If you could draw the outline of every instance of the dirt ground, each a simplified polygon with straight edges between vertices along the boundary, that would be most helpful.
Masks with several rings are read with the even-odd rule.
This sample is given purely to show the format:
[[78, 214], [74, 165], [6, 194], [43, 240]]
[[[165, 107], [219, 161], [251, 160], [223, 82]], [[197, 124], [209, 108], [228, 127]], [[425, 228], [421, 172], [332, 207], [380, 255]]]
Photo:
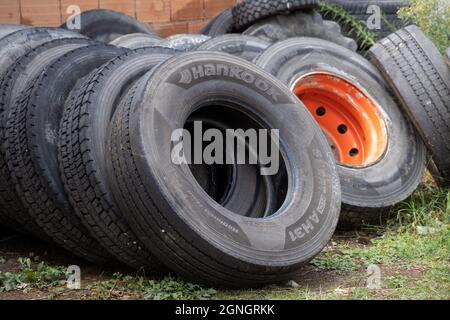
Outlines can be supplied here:
[[[375, 290], [367, 290], [367, 271], [365, 267], [358, 266], [350, 268], [346, 265], [352, 261], [331, 260], [327, 258], [328, 254], [341, 250], [341, 246], [350, 247], [354, 250], [366, 250], [371, 238], [379, 236], [375, 233], [337, 233], [333, 240], [323, 253], [324, 261], [309, 264], [300, 270], [290, 283], [274, 285], [258, 290], [228, 291], [216, 291], [210, 298], [215, 299], [386, 299], [409, 298], [418, 291], [425, 294], [417, 298], [432, 298], [445, 299], [447, 295], [450, 300], [450, 288], [439, 289], [441, 293], [425, 292], [429, 289], [418, 287], [417, 283], [424, 279], [426, 270], [419, 266], [406, 266], [400, 262], [388, 264], [382, 266], [383, 277], [394, 283]], [[64, 283], [39, 287], [25, 285], [10, 291], [0, 292], [0, 300], [19, 299], [62, 299], [66, 300], [75, 299], [146, 299], [143, 291], [147, 290], [145, 286], [131, 287], [128, 280], [117, 280], [117, 273], [133, 279], [143, 276], [122, 266], [99, 267], [80, 260], [60, 250], [40, 241], [6, 230], [0, 230], [0, 257], [3, 261], [0, 265], [0, 273], [19, 273], [22, 267], [17, 259], [27, 257], [34, 261], [42, 261], [51, 266], [60, 266], [79, 265], [81, 269], [82, 290], [70, 290], [65, 287]], [[149, 277], [156, 281], [160, 279]]]

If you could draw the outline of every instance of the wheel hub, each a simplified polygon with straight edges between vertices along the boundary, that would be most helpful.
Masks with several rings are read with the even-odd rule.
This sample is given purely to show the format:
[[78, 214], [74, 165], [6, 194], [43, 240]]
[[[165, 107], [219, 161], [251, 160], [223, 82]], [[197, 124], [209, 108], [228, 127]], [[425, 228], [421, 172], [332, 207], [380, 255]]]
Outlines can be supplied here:
[[313, 73], [299, 79], [293, 87], [293, 91], [309, 110], [326, 134], [337, 161], [341, 165], [352, 167], [365, 167], [376, 163], [382, 156], [387, 148], [388, 142], [386, 126], [382, 115], [376, 103], [361, 89], [356, 85], [338, 76], [325, 73]]

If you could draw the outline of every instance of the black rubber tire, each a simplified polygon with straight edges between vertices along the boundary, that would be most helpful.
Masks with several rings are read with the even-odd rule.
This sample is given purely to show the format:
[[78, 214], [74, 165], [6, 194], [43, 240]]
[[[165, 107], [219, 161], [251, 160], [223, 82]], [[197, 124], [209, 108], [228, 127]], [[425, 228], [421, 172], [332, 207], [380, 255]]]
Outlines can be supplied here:
[[132, 84], [136, 80], [156, 65], [174, 54], [173, 50], [165, 48], [145, 48], [128, 52], [113, 59], [96, 70], [83, 81], [78, 89], [73, 91], [64, 111], [59, 138], [58, 157], [63, 183], [70, 202], [74, 208], [76, 213], [84, 223], [86, 227], [106, 249], [120, 261], [136, 269], [144, 267], [150, 272], [158, 266], [157, 262], [139, 241], [122, 217], [110, 190], [106, 175], [105, 152], [108, 126], [114, 111], [122, 96]]
[[0, 25], [0, 39], [5, 37], [14, 32], [29, 28], [31, 28], [30, 26], [22, 25]]
[[265, 41], [260, 39], [256, 37], [244, 35], [236, 34], [228, 34], [220, 36], [211, 39], [205, 42], [198, 47], [198, 50], [211, 51], [216, 51], [228, 53], [244, 59], [248, 61], [252, 61], [268, 47], [270, 46], [270, 42]]
[[[29, 51], [51, 40], [63, 38], [84, 38], [81, 35], [61, 29], [49, 28], [31, 28], [17, 31], [1, 39], [0, 40], [0, 81], [6, 81], [5, 74], [8, 70], [15, 62]], [[33, 220], [28, 220], [27, 225], [34, 226], [31, 228], [21, 224], [17, 221], [17, 217], [26, 215], [26, 211], [15, 191], [11, 189], [12, 182], [6, 162], [4, 160], [4, 154], [0, 149], [0, 221], [8, 220], [13, 221], [15, 226], [19, 226], [24, 231], [39, 236], [43, 236], [41, 229], [35, 224]], [[5, 107], [0, 101], [0, 140], [4, 142], [4, 131], [5, 125], [4, 112]], [[6, 90], [5, 85], [0, 85], [0, 90]]]
[[134, 33], [132, 34], [127, 34], [113, 40], [110, 44], [120, 47], [127, 48], [133, 50], [135, 49], [149, 47], [158, 45], [158, 44], [162, 39], [159, 37], [152, 35], [140, 33]]
[[84, 37], [76, 33], [62, 29], [54, 28], [30, 28], [26, 29], [20, 30], [0, 39], [0, 78], [2, 78], [4, 74], [8, 69], [18, 59], [29, 51], [46, 42], [57, 39], [68, 38], [84, 38]]
[[167, 38], [159, 42], [158, 46], [169, 48], [181, 51], [186, 52], [192, 51], [197, 49], [199, 45], [211, 39], [211, 37], [199, 34], [179, 34]]
[[450, 47], [448, 48], [447, 49], [445, 53], [445, 59], [448, 66], [450, 69]]
[[321, 15], [317, 11], [305, 12], [300, 11], [286, 15], [280, 15], [266, 19], [256, 23], [242, 33], [245, 35], [255, 36], [263, 40], [273, 43], [295, 37], [311, 37], [331, 41], [353, 51], [357, 51], [358, 45], [354, 40], [343, 36], [340, 27], [337, 23], [327, 20], [323, 20]]
[[[75, 246], [87, 250], [91, 247], [100, 252], [99, 256], [106, 257], [103, 249], [88, 233], [73, 211], [68, 201], [61, 181], [57, 159], [57, 142], [60, 122], [65, 102], [72, 88], [78, 80], [97, 67], [125, 51], [112, 46], [102, 45], [88, 45], [71, 51], [61, 56], [35, 78], [31, 81], [19, 104], [16, 104], [15, 119], [11, 119], [10, 128], [12, 134], [9, 138], [10, 150], [15, 153], [6, 158], [13, 164], [27, 164], [14, 170], [15, 181], [20, 185], [19, 189], [27, 194], [26, 201], [28, 207], [32, 208], [32, 215], [45, 222], [53, 225], [44, 228], [52, 239], [62, 238], [52, 233], [55, 229], [59, 232], [63, 232], [71, 238], [78, 239]], [[64, 227], [53, 223], [54, 219], [65, 220]]]
[[369, 30], [376, 35], [378, 39], [381, 39], [400, 28], [405, 26], [404, 22], [396, 15], [400, 8], [405, 7], [409, 5], [409, 0], [327, 0], [327, 2], [338, 5], [359, 20], [365, 22], [373, 15], [373, 11], [368, 10], [370, 6], [375, 5], [379, 7], [382, 14], [381, 29]]
[[[5, 141], [2, 147], [15, 189], [30, 217], [54, 242], [71, 253], [92, 262], [103, 263], [111, 259], [82, 226], [81, 222], [66, 208], [55, 206], [51, 200], [48, 191], [40, 185], [41, 173], [35, 170], [31, 156], [30, 147], [36, 148], [28, 144], [26, 130], [26, 105], [38, 76], [55, 60], [69, 51], [88, 45], [90, 41], [86, 39], [60, 39], [46, 43], [24, 56], [9, 70], [11, 99], [5, 130]], [[42, 128], [46, 133], [48, 139], [50, 133], [48, 128]]]
[[[338, 218], [340, 203], [340, 187], [330, 149], [323, 134], [299, 101], [277, 80], [251, 63], [224, 53], [198, 51], [172, 58], [144, 77], [131, 89], [114, 116], [109, 144], [110, 160], [108, 164], [113, 190], [124, 214], [144, 244], [163, 262], [175, 272], [194, 282], [220, 287], [239, 287], [256, 286], [288, 279], [301, 266], [321, 251], [333, 234]], [[277, 214], [268, 219], [250, 219], [231, 213], [215, 203], [197, 184], [185, 165], [174, 165], [170, 157], [171, 128], [183, 128], [186, 118], [199, 105], [211, 108], [210, 100], [222, 106], [225, 101], [242, 110], [270, 128], [280, 128], [281, 143], [289, 168], [291, 183], [302, 187], [287, 195], [290, 205], [283, 206]], [[211, 68], [209, 74], [195, 79], [190, 70], [194, 69]], [[301, 167], [307, 171], [308, 175], [296, 174]], [[227, 72], [233, 68], [240, 71], [234, 76]], [[302, 223], [309, 232], [305, 234]], [[150, 146], [156, 142], [159, 147]], [[149, 156], [149, 146], [153, 155]]]
[[446, 186], [450, 186], [450, 70], [446, 65], [439, 51], [417, 26], [413, 25], [400, 30], [377, 43], [369, 52], [369, 56], [372, 62], [378, 67], [388, 83], [392, 87], [403, 107], [420, 133], [429, 150]]
[[211, 37], [215, 37], [221, 35], [233, 32], [233, 19], [232, 12], [231, 8], [226, 10], [225, 10], [209, 22], [200, 32], [200, 34], [206, 35]]
[[306, 10], [315, 8], [319, 5], [319, 0], [242, 0], [232, 8], [232, 10], [234, 29], [238, 31], [244, 30], [256, 22], [274, 16], [284, 13], [291, 12], [298, 10]]
[[[425, 169], [426, 149], [418, 134], [395, 100], [388, 86], [376, 68], [368, 61], [358, 54], [333, 43], [318, 39], [306, 38], [284, 40], [272, 46], [268, 49], [254, 62], [277, 77], [284, 83], [291, 88], [300, 77], [316, 72], [323, 72], [333, 74], [354, 83], [363, 88], [378, 105], [384, 115], [388, 138], [388, 148], [382, 158], [372, 165], [361, 168], [352, 168], [338, 165], [338, 170], [341, 182], [343, 207], [340, 222], [341, 226], [357, 226], [362, 223], [367, 224], [375, 224], [380, 221], [380, 217], [387, 208], [405, 199], [414, 192], [421, 180]], [[360, 217], [360, 221], [355, 220], [354, 216]]]
[[[101, 42], [108, 43], [123, 35], [134, 33], [143, 33], [152, 35], [156, 35], [148, 26], [131, 17], [119, 12], [105, 9], [97, 9], [83, 12], [79, 16], [72, 18], [72, 20], [64, 23], [61, 27], [62, 28], [78, 32], [90, 38]], [[80, 29], [71, 29], [73, 19], [77, 19], [79, 17], [80, 19]]]

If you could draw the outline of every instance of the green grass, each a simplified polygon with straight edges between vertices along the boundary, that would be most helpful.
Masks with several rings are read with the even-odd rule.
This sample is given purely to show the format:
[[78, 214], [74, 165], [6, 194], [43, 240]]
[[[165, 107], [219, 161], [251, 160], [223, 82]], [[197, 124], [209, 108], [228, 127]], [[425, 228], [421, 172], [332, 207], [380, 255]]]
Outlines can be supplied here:
[[[116, 274], [103, 280], [82, 281], [85, 298], [92, 299], [153, 299], [157, 300], [190, 299], [269, 299], [274, 300], [285, 299], [290, 300], [333, 299], [450, 299], [450, 190], [424, 184], [408, 199], [393, 209], [393, 217], [386, 227], [379, 227], [375, 234], [372, 228], [368, 233], [361, 231], [350, 234], [338, 235], [330, 246], [320, 255], [310, 262], [306, 275], [302, 275], [300, 280], [295, 279], [301, 287], [295, 289], [287, 286], [275, 285], [257, 290], [227, 291], [218, 291], [188, 283], [180, 279], [169, 277], [157, 280], [139, 276]], [[71, 292], [65, 288], [65, 266], [51, 266], [46, 263], [26, 258], [19, 260], [19, 267], [17, 271], [0, 273], [0, 300], [2, 291], [27, 292], [37, 291], [46, 293], [49, 299], [55, 299]], [[373, 290], [366, 288], [366, 267], [373, 263], [381, 268], [381, 289]], [[418, 232], [419, 227], [430, 227], [431, 234]], [[354, 240], [362, 237], [366, 239], [363, 244]], [[5, 263], [6, 259], [0, 257], [0, 263]]]
[[401, 8], [399, 12], [399, 17], [406, 22], [411, 22], [417, 24], [422, 31], [429, 37], [440, 50], [443, 54], [450, 45], [450, 1], [434, 0], [410, 0], [411, 4], [409, 7]]
[[93, 292], [93, 298], [102, 300], [106, 299], [117, 298], [117, 294], [133, 296], [139, 299], [162, 300], [200, 300], [211, 299], [217, 292], [213, 289], [204, 288], [198, 285], [188, 283], [176, 278], [168, 277], [158, 281], [154, 280], [150, 280], [143, 277], [124, 276], [120, 274], [115, 274], [112, 279], [91, 284], [86, 288]]
[[4, 273], [0, 272], [0, 292], [21, 289], [27, 290], [36, 289], [42, 289], [56, 286], [65, 283], [66, 275], [64, 267], [58, 266], [50, 266], [44, 262], [35, 262], [34, 264], [30, 258], [19, 258], [18, 261], [20, 268], [18, 272], [6, 272]]

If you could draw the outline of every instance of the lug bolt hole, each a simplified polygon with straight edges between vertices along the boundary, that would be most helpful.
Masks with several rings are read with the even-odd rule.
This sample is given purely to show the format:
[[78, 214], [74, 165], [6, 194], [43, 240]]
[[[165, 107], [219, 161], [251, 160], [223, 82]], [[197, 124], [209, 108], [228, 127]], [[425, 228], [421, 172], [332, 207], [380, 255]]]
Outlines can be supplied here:
[[319, 107], [318, 109], [317, 107], [316, 114], [319, 116], [324, 116], [326, 113], [326, 109], [323, 107]]
[[341, 134], [345, 134], [348, 130], [347, 126], [343, 124], [342, 124], [338, 126], [338, 132]]
[[351, 157], [355, 157], [359, 154], [359, 150], [356, 148], [354, 148], [350, 150], [349, 154]]

